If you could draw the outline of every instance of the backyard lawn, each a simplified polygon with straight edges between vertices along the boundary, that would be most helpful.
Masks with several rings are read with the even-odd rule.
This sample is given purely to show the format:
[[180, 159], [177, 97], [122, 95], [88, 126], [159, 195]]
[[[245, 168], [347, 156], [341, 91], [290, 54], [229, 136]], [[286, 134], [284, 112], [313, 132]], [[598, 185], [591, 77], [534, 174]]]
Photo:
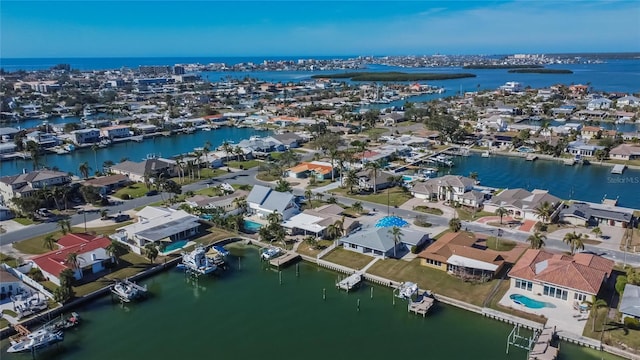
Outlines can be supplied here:
[[310, 244], [306, 241], [300, 244], [297, 250], [298, 253], [315, 258], [320, 252], [333, 243], [333, 241], [327, 240], [318, 240], [318, 244], [317, 248], [312, 248]]
[[226, 165], [232, 168], [241, 169], [249, 169], [258, 166], [261, 162], [257, 160], [247, 160], [245, 161], [228, 161]]
[[358, 270], [363, 268], [375, 258], [366, 255], [343, 249], [339, 247], [330, 252], [321, 259], [354, 269]]

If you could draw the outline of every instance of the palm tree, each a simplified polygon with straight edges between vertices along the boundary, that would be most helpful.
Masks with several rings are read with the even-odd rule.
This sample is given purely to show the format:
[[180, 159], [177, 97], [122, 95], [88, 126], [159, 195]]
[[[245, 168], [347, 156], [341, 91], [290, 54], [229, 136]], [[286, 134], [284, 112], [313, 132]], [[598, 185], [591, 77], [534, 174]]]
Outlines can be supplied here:
[[547, 201], [545, 201], [539, 205], [534, 211], [535, 214], [539, 216], [544, 223], [548, 223], [551, 216], [553, 212], [553, 208], [552, 204]]
[[271, 227], [276, 225], [280, 225], [280, 224], [282, 221], [282, 216], [275, 210], [267, 216], [267, 220], [270, 228]]
[[111, 168], [114, 164], [114, 162], [110, 160], [105, 160], [102, 165], [104, 173], [111, 173]]
[[228, 161], [230, 154], [233, 154], [234, 150], [232, 146], [226, 141], [222, 144], [222, 150], [225, 152], [227, 160]]
[[502, 224], [503, 216], [507, 215], [508, 214], [508, 210], [501, 206], [495, 211], [496, 215], [500, 216], [500, 224]]
[[479, 180], [478, 179], [478, 173], [476, 172], [470, 172], [469, 174], [469, 178], [473, 179], [475, 181]]
[[313, 208], [312, 200], [313, 192], [310, 190], [312, 189], [306, 189], [304, 193], [305, 198], [307, 199], [308, 203], [310, 209]]
[[608, 305], [606, 301], [602, 299], [598, 299], [594, 296], [592, 296], [592, 300], [590, 301], [584, 301], [583, 303], [588, 304], [591, 310], [591, 315], [593, 316], [592, 327], [592, 332], [595, 332], [595, 324], [597, 320], [597, 316], [600, 308], [604, 308], [609, 306]]
[[43, 246], [48, 249], [51, 250], [53, 250], [54, 249], [55, 241], [53, 237], [53, 235], [49, 234], [43, 239]]
[[602, 235], [602, 231], [599, 227], [595, 227], [592, 229], [592, 233], [594, 233], [597, 237], [601, 237]]
[[93, 150], [94, 156], [94, 161], [96, 172], [98, 168], [99, 169], [97, 161], [97, 151], [99, 148], [96, 143], [93, 143], [91, 147], [92, 152]]
[[150, 263], [154, 263], [154, 262], [157, 257], [159, 253], [157, 246], [152, 242], [148, 243], [144, 246], [144, 251], [145, 255], [150, 261]]
[[81, 174], [83, 178], [87, 179], [89, 176], [90, 169], [91, 169], [88, 163], [89, 162], [83, 162], [79, 167], [79, 171]]
[[337, 220], [332, 224], [330, 224], [327, 228], [327, 236], [331, 239], [335, 239], [344, 235], [344, 218], [340, 219], [342, 220]]
[[33, 171], [37, 170], [41, 158], [39, 145], [36, 142], [32, 141], [28, 141], [26, 145], [26, 146], [25, 150], [29, 152], [32, 160], [33, 166]]
[[394, 259], [396, 256], [396, 251], [397, 245], [401, 243], [403, 234], [400, 228], [396, 226], [395, 226], [388, 230], [388, 233], [392, 236], [394, 244]]
[[574, 232], [565, 234], [563, 241], [569, 245], [570, 247], [570, 251], [571, 255], [574, 255], [576, 249], [577, 250], [584, 250], [583, 234], [582, 233], [576, 234], [575, 231]]
[[57, 210], [61, 210], [59, 199], [60, 201], [65, 195], [65, 191], [64, 186], [54, 186], [51, 190], [51, 194], [55, 203], [56, 207]]
[[237, 160], [238, 162], [241, 161], [241, 157], [245, 156], [244, 155], [244, 152], [242, 148], [240, 146], [236, 146], [233, 150], [233, 154], [234, 152], [237, 157]]
[[292, 191], [292, 188], [290, 183], [283, 179], [281, 179], [277, 181], [276, 185], [275, 190], [279, 192], [288, 192]]
[[358, 202], [353, 203], [352, 208], [353, 211], [360, 215], [364, 210], [361, 202], [358, 201]]
[[365, 168], [367, 168], [371, 170], [371, 174], [373, 179], [373, 194], [377, 193], [377, 186], [376, 181], [378, 173], [378, 172], [382, 167], [381, 163], [378, 161], [371, 161], [373, 162], [368, 162], [365, 166]]
[[355, 170], [349, 170], [345, 179], [345, 184], [349, 189], [349, 194], [353, 194], [353, 187], [357, 185], [358, 185], [359, 181], [357, 174]]
[[455, 232], [459, 232], [461, 229], [461, 224], [462, 226], [460, 219], [456, 218], [452, 218], [449, 222], [449, 227], [451, 231]]
[[71, 225], [69, 220], [67, 219], [62, 219], [57, 222], [57, 223], [63, 235], [65, 235], [71, 231]]
[[538, 249], [542, 248], [545, 244], [544, 240], [546, 240], [546, 236], [538, 232], [536, 232], [528, 237], [528, 241], [530, 242], [532, 250], [533, 249]]
[[331, 168], [332, 166], [331, 173], [331, 179], [333, 183], [335, 180], [335, 171], [334, 169], [335, 165], [335, 161], [338, 157], [339, 155], [339, 151], [338, 153], [337, 149], [331, 149], [329, 153], [331, 162]]
[[72, 270], [73, 270], [75, 274], [79, 268], [80, 270], [80, 264], [81, 256], [80, 258], [77, 252], [73, 252], [68, 254], [65, 260], [65, 261]]
[[126, 254], [129, 250], [128, 246], [119, 241], [115, 240], [112, 240], [110, 244], [105, 248], [107, 254], [115, 259], [116, 265], [117, 263], [118, 265], [120, 256]]

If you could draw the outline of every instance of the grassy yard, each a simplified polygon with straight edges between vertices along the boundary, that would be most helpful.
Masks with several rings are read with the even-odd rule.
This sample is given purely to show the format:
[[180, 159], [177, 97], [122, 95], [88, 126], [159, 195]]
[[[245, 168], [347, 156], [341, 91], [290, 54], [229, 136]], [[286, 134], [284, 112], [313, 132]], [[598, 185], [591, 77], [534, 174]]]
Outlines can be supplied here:
[[317, 181], [313, 184], [309, 184], [306, 188], [311, 189], [321, 187], [329, 184], [332, 182], [331, 179], [326, 179], [328, 180]]
[[34, 220], [24, 217], [16, 217], [12, 219], [12, 220], [22, 225], [26, 226], [34, 224], [35, 222]]
[[[32, 238], [13, 243], [13, 248], [25, 254], [34, 254], [32, 255], [42, 254], [51, 251], [50, 249], [44, 247], [44, 238], [48, 235], [41, 235]], [[62, 235], [59, 231], [52, 234], [54, 239], [57, 241]]]
[[[111, 225], [99, 227], [87, 228], [87, 231], [90, 233], [108, 235], [115, 233], [118, 228], [128, 225], [133, 223], [133, 221], [125, 221], [127, 222], [115, 223]], [[71, 227], [72, 232], [77, 233], [83, 233], [85, 228], [81, 226]]]
[[249, 169], [258, 166], [261, 162], [257, 160], [247, 160], [245, 161], [228, 161], [226, 165], [233, 168], [240, 169]]
[[126, 194], [131, 198], [136, 198], [140, 197], [145, 196], [150, 189], [144, 184], [140, 183], [135, 183], [123, 188], [122, 188], [115, 192], [114, 196], [123, 200], [123, 196]]
[[490, 249], [498, 251], [509, 251], [511, 250], [517, 245], [516, 242], [495, 237], [492, 236], [487, 238], [486, 243], [487, 247]]
[[214, 186], [206, 188], [205, 188], [195, 191], [194, 194], [206, 196], [218, 196], [223, 195], [223, 191], [219, 188]]
[[275, 181], [282, 178], [282, 176], [268, 172], [260, 171], [256, 176], [257, 179], [263, 181], [268, 182]]
[[437, 208], [432, 208], [427, 206], [421, 205], [419, 206], [414, 206], [413, 210], [422, 212], [439, 216], [443, 214], [443, 211]]
[[479, 218], [487, 216], [495, 216], [495, 214], [493, 213], [488, 212], [484, 211], [475, 212], [464, 209], [460, 208], [456, 210], [458, 214], [458, 217], [463, 221], [472, 221]]
[[333, 193], [356, 199], [380, 204], [385, 206], [388, 204], [393, 207], [401, 205], [412, 198], [411, 194], [405, 191], [400, 187], [396, 187], [388, 189], [381, 190], [376, 194], [363, 195], [355, 194], [348, 194], [348, 189], [335, 189], [330, 191]]
[[592, 316], [587, 323], [583, 335], [597, 339], [601, 339], [605, 343], [616, 347], [625, 348], [629, 351], [637, 353], [640, 351], [640, 330], [632, 329], [626, 329], [619, 323], [620, 313], [617, 313], [617, 317], [614, 321], [610, 320], [606, 321], [606, 324], [603, 324], [606, 309], [600, 309], [598, 316], [598, 322], [596, 324], [596, 331], [592, 332], [593, 322]]
[[420, 265], [419, 259], [415, 259], [410, 262], [400, 260], [388, 259], [377, 261], [368, 271], [369, 273], [387, 278], [398, 282], [409, 281], [416, 282], [423, 289], [428, 289], [438, 294], [450, 297], [476, 305], [481, 306], [495, 284], [492, 280], [486, 283], [477, 284], [465, 282], [447, 274], [446, 272], [430, 268]]
[[18, 263], [17, 259], [13, 258], [13, 257], [3, 253], [0, 253], [0, 263], [5, 263], [10, 266], [15, 268], [16, 266], [17, 268]]
[[[86, 283], [78, 286], [74, 286], [74, 291], [77, 297], [80, 297], [88, 294], [100, 289], [113, 283], [113, 279], [122, 279], [130, 277], [139, 273], [147, 269], [151, 266], [148, 259], [132, 252], [130, 252], [120, 257], [119, 267], [111, 272], [92, 282]], [[156, 263], [160, 260], [156, 259]]]
[[339, 247], [330, 252], [321, 259], [358, 270], [361, 269], [373, 260], [373, 258], [369, 256], [351, 251], [343, 249]]
[[304, 242], [300, 244], [297, 250], [297, 252], [303, 255], [309, 256], [312, 257], [316, 257], [320, 252], [333, 243], [333, 241], [327, 240], [320, 240], [319, 239], [317, 248], [312, 248], [308, 242]]
[[390, 132], [390, 130], [386, 128], [371, 128], [361, 132], [364, 134], [368, 135], [372, 137], [378, 137], [389, 132]]

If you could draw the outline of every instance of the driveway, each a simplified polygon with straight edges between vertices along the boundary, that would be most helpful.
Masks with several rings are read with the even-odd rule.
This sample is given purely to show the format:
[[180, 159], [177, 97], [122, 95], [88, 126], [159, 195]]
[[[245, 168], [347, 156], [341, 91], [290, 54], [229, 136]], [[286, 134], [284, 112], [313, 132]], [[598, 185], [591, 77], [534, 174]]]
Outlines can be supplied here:
[[412, 211], [414, 207], [421, 206], [425, 206], [441, 210], [443, 213], [441, 216], [448, 218], [453, 218], [457, 215], [454, 209], [446, 205], [442, 202], [432, 202], [426, 199], [412, 198], [403, 204], [399, 206], [399, 208]]
[[0, 226], [8, 233], [10, 232], [19, 230], [25, 227], [25, 226], [13, 220], [3, 220], [5, 221], [0, 221]]

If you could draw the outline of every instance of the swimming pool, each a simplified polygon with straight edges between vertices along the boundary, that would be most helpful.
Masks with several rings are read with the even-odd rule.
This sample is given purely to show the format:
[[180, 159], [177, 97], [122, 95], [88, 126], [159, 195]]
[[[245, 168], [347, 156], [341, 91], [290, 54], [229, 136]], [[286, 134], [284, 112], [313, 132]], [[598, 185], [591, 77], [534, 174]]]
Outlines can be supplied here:
[[405, 175], [402, 176], [403, 181], [407, 182], [411, 182], [413, 179], [413, 177]]
[[167, 253], [177, 249], [180, 249], [185, 246], [188, 242], [188, 240], [182, 240], [174, 242], [173, 242], [167, 245], [163, 251], [161, 252], [163, 253]]
[[536, 151], [530, 147], [522, 146], [517, 149], [518, 152], [529, 153]]
[[245, 219], [243, 224], [244, 230], [245, 232], [250, 233], [255, 233], [259, 231], [259, 230], [262, 226], [262, 224], [254, 222], [255, 221], [247, 220]]
[[526, 296], [518, 294], [513, 294], [509, 296], [511, 297], [510, 298], [514, 303], [525, 306], [525, 307], [534, 309], [538, 309], [546, 307], [546, 303], [542, 302], [529, 298]]

